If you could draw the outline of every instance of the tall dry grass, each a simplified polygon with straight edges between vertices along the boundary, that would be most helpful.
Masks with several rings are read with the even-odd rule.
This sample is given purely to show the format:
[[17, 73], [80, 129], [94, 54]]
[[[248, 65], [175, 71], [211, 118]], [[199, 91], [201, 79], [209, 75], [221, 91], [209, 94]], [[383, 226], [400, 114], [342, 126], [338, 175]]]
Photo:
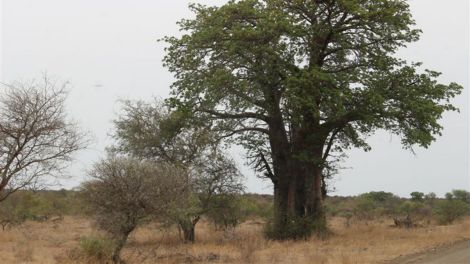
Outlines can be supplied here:
[[[330, 264], [381, 263], [399, 256], [417, 252], [462, 239], [470, 239], [470, 217], [450, 226], [428, 226], [409, 230], [389, 227], [392, 223], [390, 219], [368, 222], [352, 222], [350, 227], [346, 227], [344, 218], [334, 218], [329, 222], [333, 235], [325, 241], [313, 238], [307, 241], [295, 241], [278, 242], [265, 240], [262, 235], [262, 225], [258, 222], [250, 221], [243, 224], [232, 232], [215, 231], [213, 227], [203, 222], [197, 225], [196, 244], [183, 244], [176, 230], [162, 230], [155, 223], [141, 228], [131, 235], [129, 242], [123, 252], [123, 257], [130, 263], [162, 263], [166, 264], [187, 263], [302, 263]], [[77, 251], [80, 241], [85, 237], [94, 237], [101, 234], [94, 231], [88, 219], [66, 217], [62, 222], [54, 224], [50, 222], [39, 223], [31, 222], [0, 233], [0, 246], [1, 263], [91, 263], [90, 259], [82, 258]]]

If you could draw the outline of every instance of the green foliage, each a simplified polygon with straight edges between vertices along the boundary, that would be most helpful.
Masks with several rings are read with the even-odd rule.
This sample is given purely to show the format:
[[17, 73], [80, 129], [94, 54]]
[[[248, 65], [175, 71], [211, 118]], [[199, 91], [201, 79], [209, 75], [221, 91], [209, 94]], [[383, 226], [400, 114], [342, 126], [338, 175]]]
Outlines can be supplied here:
[[235, 227], [244, 220], [243, 218], [241, 205], [239, 197], [232, 195], [227, 195], [221, 194], [214, 197], [209, 209], [206, 215], [211, 222], [218, 228], [223, 228], [224, 230]]
[[[0, 204], [0, 223], [2, 227], [2, 231], [9, 227], [19, 225], [23, 223], [26, 219], [26, 213], [22, 211], [20, 207], [16, 207], [10, 203], [5, 202], [8, 201], [13, 200], [11, 199], [1, 203]], [[13, 195], [9, 198], [11, 198], [15, 195]]]
[[194, 119], [189, 120], [184, 111], [172, 111], [165, 103], [158, 101], [151, 103], [125, 101], [122, 115], [114, 122], [116, 128], [115, 137], [117, 144], [113, 147], [113, 151], [119, 153], [136, 157], [140, 159], [147, 159], [172, 164], [181, 169], [180, 177], [184, 178], [184, 186], [179, 199], [175, 200], [162, 218], [167, 224], [176, 224], [184, 231], [185, 237], [189, 237], [194, 241], [194, 227], [204, 214], [210, 213], [216, 218], [217, 197], [237, 195], [242, 192], [244, 187], [241, 181], [243, 177], [239, 172], [236, 164], [223, 150], [219, 140], [214, 137], [208, 122], [198, 122]]
[[433, 206], [437, 198], [437, 195], [433, 192], [429, 192], [431, 193], [426, 194], [424, 197], [425, 202], [430, 205]]
[[361, 196], [363, 197], [358, 198], [354, 209], [354, 213], [358, 218], [363, 219], [367, 219], [369, 220], [376, 216], [376, 214], [377, 202], [367, 197]]
[[287, 223], [281, 223], [282, 229], [277, 226], [280, 223], [276, 223], [276, 218], [268, 222], [264, 229], [264, 234], [267, 239], [278, 240], [287, 240], [291, 239], [296, 240], [306, 239], [312, 235], [312, 234], [316, 234], [320, 237], [324, 237], [329, 234], [326, 228], [326, 223], [320, 223], [316, 221], [326, 221], [323, 219], [319, 220], [305, 217], [300, 217], [289, 215]]
[[[183, 35], [179, 37], [167, 37], [163, 40], [169, 44], [164, 61], [169, 70], [175, 75], [176, 80], [172, 87], [172, 98], [168, 101], [183, 112], [190, 113], [214, 122], [214, 129], [224, 136], [239, 135], [236, 139], [251, 152], [254, 159], [261, 160], [260, 151], [267, 157], [271, 156], [273, 150], [268, 146], [269, 131], [284, 133], [295, 142], [298, 135], [305, 143], [325, 145], [329, 135], [334, 135], [335, 150], [340, 151], [353, 146], [368, 149], [366, 137], [378, 129], [384, 129], [402, 136], [402, 144], [407, 147], [417, 144], [426, 147], [440, 135], [442, 128], [438, 122], [444, 111], [457, 110], [448, 101], [461, 92], [462, 87], [454, 83], [446, 85], [437, 82], [440, 73], [422, 69], [420, 63], [409, 63], [396, 57], [395, 52], [409, 43], [419, 40], [420, 31], [416, 27], [406, 0], [326, 1], [315, 3], [311, 1], [257, 0], [230, 1], [220, 7], [208, 7], [201, 5], [190, 5], [196, 18], [179, 21], [179, 25]], [[308, 149], [301, 149], [291, 155], [310, 159], [314, 158]], [[285, 131], [279, 130], [269, 121], [273, 118], [280, 118]], [[315, 124], [321, 133], [312, 133], [313, 127], [306, 124]]]
[[435, 212], [437, 216], [437, 220], [439, 224], [446, 225], [451, 224], [469, 212], [469, 204], [466, 203], [460, 200], [451, 199], [447, 199], [439, 202], [436, 207]]
[[272, 198], [268, 198], [262, 195], [243, 195], [240, 199], [239, 203], [240, 203], [241, 212], [244, 219], [250, 218], [254, 219], [259, 218], [266, 220], [272, 218], [273, 214], [273, 207]]
[[470, 192], [469, 192], [465, 190], [453, 190], [451, 194], [452, 198], [458, 200], [465, 202], [470, 204]]
[[410, 192], [411, 199], [412, 201], [417, 202], [423, 202], [424, 200], [424, 195], [425, 197], [424, 193], [420, 192], [412, 192], [411, 194]]
[[[311, 192], [321, 193], [321, 185], [315, 185], [318, 190], [310, 190], [310, 185], [301, 182], [297, 184], [289, 178], [314, 180], [316, 170], [324, 182], [328, 168], [334, 168], [338, 157], [352, 147], [371, 149], [365, 140], [380, 128], [400, 136], [405, 149], [417, 145], [427, 148], [443, 130], [439, 122], [445, 111], [457, 110], [449, 100], [461, 93], [462, 87], [456, 83], [442, 84], [437, 81], [440, 73], [423, 69], [419, 63], [409, 63], [396, 57], [396, 52], [407, 44], [418, 40], [421, 31], [417, 29], [406, 0], [287, 1], [283, 0], [243, 0], [229, 2], [219, 7], [208, 7], [201, 5], [190, 5], [195, 18], [179, 21], [182, 36], [163, 38], [168, 45], [164, 62], [176, 79], [172, 86], [172, 95], [168, 102], [180, 112], [190, 114], [197, 120], [205, 120], [220, 138], [229, 138], [247, 149], [249, 158], [260, 175], [271, 179], [277, 189], [286, 192], [290, 186], [277, 186], [294, 184], [300, 199], [294, 199], [285, 193], [276, 192], [281, 198], [303, 203], [294, 207], [309, 209], [294, 217], [299, 223], [303, 213], [312, 217], [322, 217], [321, 206], [312, 208], [307, 205], [320, 203]], [[288, 224], [287, 208], [276, 208], [278, 223]], [[279, 204], [287, 207], [287, 200]]]
[[85, 237], [81, 238], [79, 244], [81, 253], [83, 254], [85, 258], [100, 261], [110, 260], [115, 246], [115, 243], [111, 240], [103, 238], [97, 237]]
[[[79, 202], [74, 196], [74, 192], [46, 191], [39, 192], [23, 191], [18, 191], [10, 196], [9, 198], [0, 203], [0, 222], [2, 222], [5, 227], [8, 225], [17, 225], [27, 220], [42, 221], [47, 220], [47, 218], [56, 215], [70, 214], [76, 208], [75, 204]], [[78, 211], [74, 211], [74, 213], [78, 213]]]
[[377, 192], [372, 191], [374, 192], [370, 192], [362, 194], [361, 197], [368, 199], [374, 202], [383, 203], [385, 203], [397, 198], [393, 193], [381, 191]]
[[431, 220], [432, 216], [432, 208], [428, 205], [427, 205], [420, 201], [416, 201], [412, 199], [413, 200], [403, 202], [398, 208], [397, 213], [397, 214], [402, 215], [404, 215], [410, 219], [415, 223], [419, 221], [425, 220], [429, 222]]
[[446, 199], [439, 202], [436, 206], [435, 212], [437, 216], [437, 219], [440, 224], [452, 224], [456, 220], [457, 220], [463, 216], [470, 213], [470, 193], [464, 190], [452, 190], [454, 191], [445, 194]]
[[353, 211], [356, 216], [363, 219], [371, 219], [383, 215], [392, 214], [396, 212], [400, 202], [399, 198], [392, 193], [380, 191], [381, 192], [372, 192], [366, 193], [361, 195], [356, 199]]

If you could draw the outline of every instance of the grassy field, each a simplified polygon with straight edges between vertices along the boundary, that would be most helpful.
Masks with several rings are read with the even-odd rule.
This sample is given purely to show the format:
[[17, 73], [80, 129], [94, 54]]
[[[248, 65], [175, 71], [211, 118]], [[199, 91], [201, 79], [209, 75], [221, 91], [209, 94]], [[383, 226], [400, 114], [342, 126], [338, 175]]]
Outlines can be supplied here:
[[[327, 240], [312, 239], [298, 242], [282, 242], [266, 241], [262, 235], [262, 223], [258, 221], [247, 221], [232, 232], [217, 231], [209, 224], [202, 222], [197, 229], [197, 243], [190, 245], [180, 242], [177, 230], [161, 231], [156, 224], [146, 225], [133, 233], [123, 252], [124, 259], [129, 263], [300, 263], [332, 264], [337, 263], [384, 263], [401, 255], [406, 255], [463, 239], [470, 239], [470, 218], [466, 218], [450, 226], [440, 226], [432, 225], [408, 230], [391, 227], [392, 222], [388, 219], [367, 222], [354, 220], [348, 228], [345, 224], [345, 219], [339, 217], [330, 219], [332, 234]], [[22, 226], [9, 229], [0, 233], [0, 253], [2, 263], [92, 263], [92, 259], [86, 257], [80, 250], [80, 242], [83, 238], [99, 236], [88, 219], [77, 217], [65, 217], [62, 221], [54, 223], [50, 221], [42, 222], [27, 222]]]

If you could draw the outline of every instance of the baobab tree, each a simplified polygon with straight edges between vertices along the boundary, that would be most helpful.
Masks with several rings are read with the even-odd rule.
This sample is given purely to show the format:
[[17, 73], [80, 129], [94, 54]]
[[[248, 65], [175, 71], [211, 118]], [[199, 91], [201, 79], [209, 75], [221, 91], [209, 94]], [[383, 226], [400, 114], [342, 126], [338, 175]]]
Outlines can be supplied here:
[[367, 137], [381, 128], [399, 136], [406, 149], [415, 145], [428, 147], [441, 132], [442, 128], [438, 122], [444, 111], [457, 110], [448, 100], [459, 94], [462, 87], [455, 83], [442, 84], [437, 81], [438, 72], [422, 69], [420, 63], [409, 63], [394, 56], [397, 50], [419, 39], [420, 31], [416, 28], [406, 0], [305, 0], [301, 1], [269, 0], [242, 0], [229, 2], [219, 7], [208, 7], [201, 5], [190, 5], [196, 18], [179, 21], [179, 25], [183, 35], [179, 37], [166, 37], [167, 48], [164, 63], [175, 76], [170, 102], [182, 112], [192, 113], [200, 120], [206, 120], [221, 137], [228, 137], [246, 147], [255, 167], [271, 180], [274, 186], [274, 217], [271, 235], [277, 239], [307, 238], [313, 231], [323, 232], [326, 228], [322, 189], [325, 168], [330, 164], [332, 152], [338, 154], [351, 147], [370, 148], [366, 141]]

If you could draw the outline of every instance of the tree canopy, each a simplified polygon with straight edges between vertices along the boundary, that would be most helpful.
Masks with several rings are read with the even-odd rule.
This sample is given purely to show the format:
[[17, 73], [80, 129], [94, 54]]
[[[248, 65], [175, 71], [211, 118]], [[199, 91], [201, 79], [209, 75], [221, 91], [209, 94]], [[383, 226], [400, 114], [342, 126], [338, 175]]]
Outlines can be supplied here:
[[[428, 147], [442, 131], [439, 121], [445, 111], [457, 110], [449, 101], [461, 92], [462, 87], [456, 83], [442, 84], [437, 81], [440, 73], [422, 68], [420, 63], [410, 63], [396, 56], [397, 50], [418, 39], [421, 31], [417, 30], [406, 0], [243, 0], [229, 2], [219, 7], [191, 5], [196, 18], [179, 21], [183, 36], [163, 39], [169, 44], [164, 63], [175, 76], [170, 102], [176, 107], [210, 122], [221, 138], [227, 137], [246, 147], [255, 167], [274, 182], [275, 194], [285, 193], [281, 207], [288, 205], [289, 187], [294, 189], [299, 202], [294, 214], [319, 210], [321, 181], [325, 178], [321, 174], [331, 160], [332, 152], [340, 153], [351, 147], [370, 148], [365, 138], [381, 128], [399, 136], [405, 148], [416, 146]], [[314, 196], [317, 200], [311, 208], [304, 202]]]
[[394, 56], [395, 51], [410, 42], [418, 40], [420, 30], [413, 28], [414, 24], [406, 2], [393, 0], [343, 1], [251, 1], [231, 1], [220, 8], [192, 5], [191, 9], [197, 14], [196, 19], [180, 21], [180, 27], [186, 34], [179, 38], [169, 37], [165, 40], [170, 44], [165, 62], [177, 79], [173, 86], [174, 102], [218, 120], [216, 127], [228, 133], [269, 134], [266, 126], [274, 111], [280, 111], [287, 134], [293, 135], [309, 120], [315, 120], [325, 132], [336, 133], [337, 142], [345, 146], [367, 146], [363, 138], [378, 129], [385, 129], [401, 136], [405, 148], [415, 144], [426, 147], [440, 134], [442, 128], [437, 121], [445, 110], [456, 110], [447, 100], [460, 93], [461, 87], [454, 83], [444, 85], [437, 82], [438, 72], [426, 70], [420, 72], [419, 63], [408, 63]]

